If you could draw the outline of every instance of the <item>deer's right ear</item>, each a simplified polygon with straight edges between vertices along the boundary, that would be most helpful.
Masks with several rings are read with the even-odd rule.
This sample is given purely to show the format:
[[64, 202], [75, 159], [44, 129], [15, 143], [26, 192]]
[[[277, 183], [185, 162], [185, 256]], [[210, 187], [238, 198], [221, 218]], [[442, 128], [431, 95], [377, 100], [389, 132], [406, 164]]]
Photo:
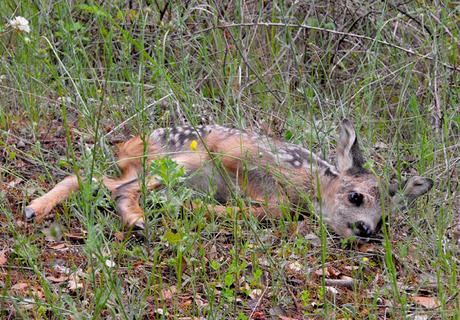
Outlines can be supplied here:
[[349, 170], [357, 171], [361, 170], [364, 163], [364, 159], [361, 151], [359, 145], [355, 130], [351, 121], [347, 119], [344, 119], [341, 124], [341, 129], [337, 146], [337, 167], [340, 172], [345, 172]]

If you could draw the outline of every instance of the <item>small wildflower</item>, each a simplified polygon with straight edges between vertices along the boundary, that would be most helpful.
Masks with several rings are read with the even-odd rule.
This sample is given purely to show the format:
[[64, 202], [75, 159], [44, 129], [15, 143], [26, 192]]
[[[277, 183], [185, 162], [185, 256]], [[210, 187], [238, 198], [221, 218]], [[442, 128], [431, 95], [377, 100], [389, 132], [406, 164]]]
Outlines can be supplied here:
[[106, 260], [105, 263], [105, 264], [108, 268], [112, 268], [115, 267], [115, 262], [114, 262], [110, 260]]
[[367, 257], [363, 257], [362, 260], [363, 263], [367, 263], [369, 260]]
[[29, 21], [23, 17], [19, 16], [17, 16], [13, 19], [8, 21], [8, 25], [12, 27], [15, 30], [19, 32], [22, 32], [29, 33], [30, 31]]
[[196, 151], [197, 149], [198, 144], [196, 140], [192, 140], [189, 147], [191, 149], [189, 150]]

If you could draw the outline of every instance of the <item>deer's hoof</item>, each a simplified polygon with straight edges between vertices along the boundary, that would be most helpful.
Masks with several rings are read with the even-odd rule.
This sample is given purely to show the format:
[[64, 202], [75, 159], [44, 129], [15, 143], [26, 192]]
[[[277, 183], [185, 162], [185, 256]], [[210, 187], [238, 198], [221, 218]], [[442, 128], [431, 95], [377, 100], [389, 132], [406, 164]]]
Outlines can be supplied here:
[[26, 220], [32, 220], [36, 215], [36, 213], [34, 209], [30, 207], [26, 207], [24, 213]]
[[145, 222], [141, 220], [139, 220], [134, 224], [133, 229], [136, 230], [145, 230]]

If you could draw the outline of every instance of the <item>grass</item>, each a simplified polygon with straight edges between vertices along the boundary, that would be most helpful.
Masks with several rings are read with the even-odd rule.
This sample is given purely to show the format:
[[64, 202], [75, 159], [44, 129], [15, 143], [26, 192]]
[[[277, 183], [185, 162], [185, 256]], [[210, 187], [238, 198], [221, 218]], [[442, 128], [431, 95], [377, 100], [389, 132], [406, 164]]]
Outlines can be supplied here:
[[[227, 5], [217, 2], [112, 1], [78, 4], [71, 1], [5, 1], [0, 2], [0, 201], [0, 318], [107, 318], [128, 319], [151, 318], [265, 319], [271, 317], [365, 319], [459, 319], [459, 148], [459, 4], [449, 1], [436, 4], [422, 1], [405, 3], [353, 1], [343, 2], [232, 2]], [[203, 209], [178, 205], [190, 197], [189, 190], [171, 180], [172, 191], [165, 196], [144, 194], [142, 202], [150, 221], [143, 242], [123, 230], [107, 191], [83, 179], [80, 192], [54, 211], [54, 219], [32, 224], [25, 223], [21, 212], [32, 198], [46, 191], [68, 173], [77, 172], [86, 177], [117, 174], [111, 144], [134, 135], [147, 136], [154, 128], [187, 123], [216, 123], [255, 130], [310, 147], [326, 158], [334, 148], [337, 125], [343, 117], [353, 118], [371, 167], [385, 180], [398, 179], [414, 173], [435, 179], [435, 188], [410, 211], [389, 216], [383, 243], [349, 247], [328, 233], [314, 218], [307, 220], [307, 236], [295, 232], [297, 221], [285, 220], [262, 224], [252, 219], [206, 217]], [[30, 20], [31, 33], [17, 33], [5, 24], [17, 14]], [[328, 280], [348, 276], [360, 282], [352, 287], [330, 287]]]

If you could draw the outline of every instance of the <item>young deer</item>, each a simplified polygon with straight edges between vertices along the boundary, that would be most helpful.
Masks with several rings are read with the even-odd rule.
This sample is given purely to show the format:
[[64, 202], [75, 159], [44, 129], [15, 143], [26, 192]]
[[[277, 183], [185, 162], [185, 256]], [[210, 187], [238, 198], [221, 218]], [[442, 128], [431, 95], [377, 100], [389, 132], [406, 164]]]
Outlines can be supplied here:
[[[350, 236], [369, 237], [376, 231], [381, 220], [381, 199], [391, 199], [396, 206], [409, 204], [432, 188], [433, 180], [421, 177], [408, 178], [401, 186], [392, 185], [386, 194], [381, 194], [378, 178], [363, 167], [364, 161], [352, 123], [346, 119], [342, 121], [340, 134], [337, 144], [337, 166], [330, 164], [305, 148], [254, 133], [215, 125], [199, 126], [195, 128], [185, 126], [155, 130], [148, 139], [145, 153], [144, 143], [138, 136], [118, 145], [118, 165], [122, 173], [119, 179], [103, 178], [103, 183], [112, 193], [123, 222], [128, 226], [144, 229], [144, 214], [139, 205], [140, 189], [138, 174], [142, 171], [142, 158], [146, 155], [148, 162], [168, 155], [189, 174], [188, 183], [194, 190], [212, 192], [215, 199], [222, 203], [227, 202], [235, 192], [245, 195], [260, 205], [250, 207], [250, 212], [260, 219], [267, 215], [276, 218], [282, 217], [282, 205], [306, 205], [309, 201], [314, 203], [323, 216], [323, 220], [338, 234], [345, 237]], [[43, 218], [58, 204], [79, 188], [77, 176], [69, 176], [55, 186], [51, 191], [36, 199], [25, 209], [26, 219]], [[158, 189], [162, 183], [154, 176], [146, 177], [148, 190]]]

